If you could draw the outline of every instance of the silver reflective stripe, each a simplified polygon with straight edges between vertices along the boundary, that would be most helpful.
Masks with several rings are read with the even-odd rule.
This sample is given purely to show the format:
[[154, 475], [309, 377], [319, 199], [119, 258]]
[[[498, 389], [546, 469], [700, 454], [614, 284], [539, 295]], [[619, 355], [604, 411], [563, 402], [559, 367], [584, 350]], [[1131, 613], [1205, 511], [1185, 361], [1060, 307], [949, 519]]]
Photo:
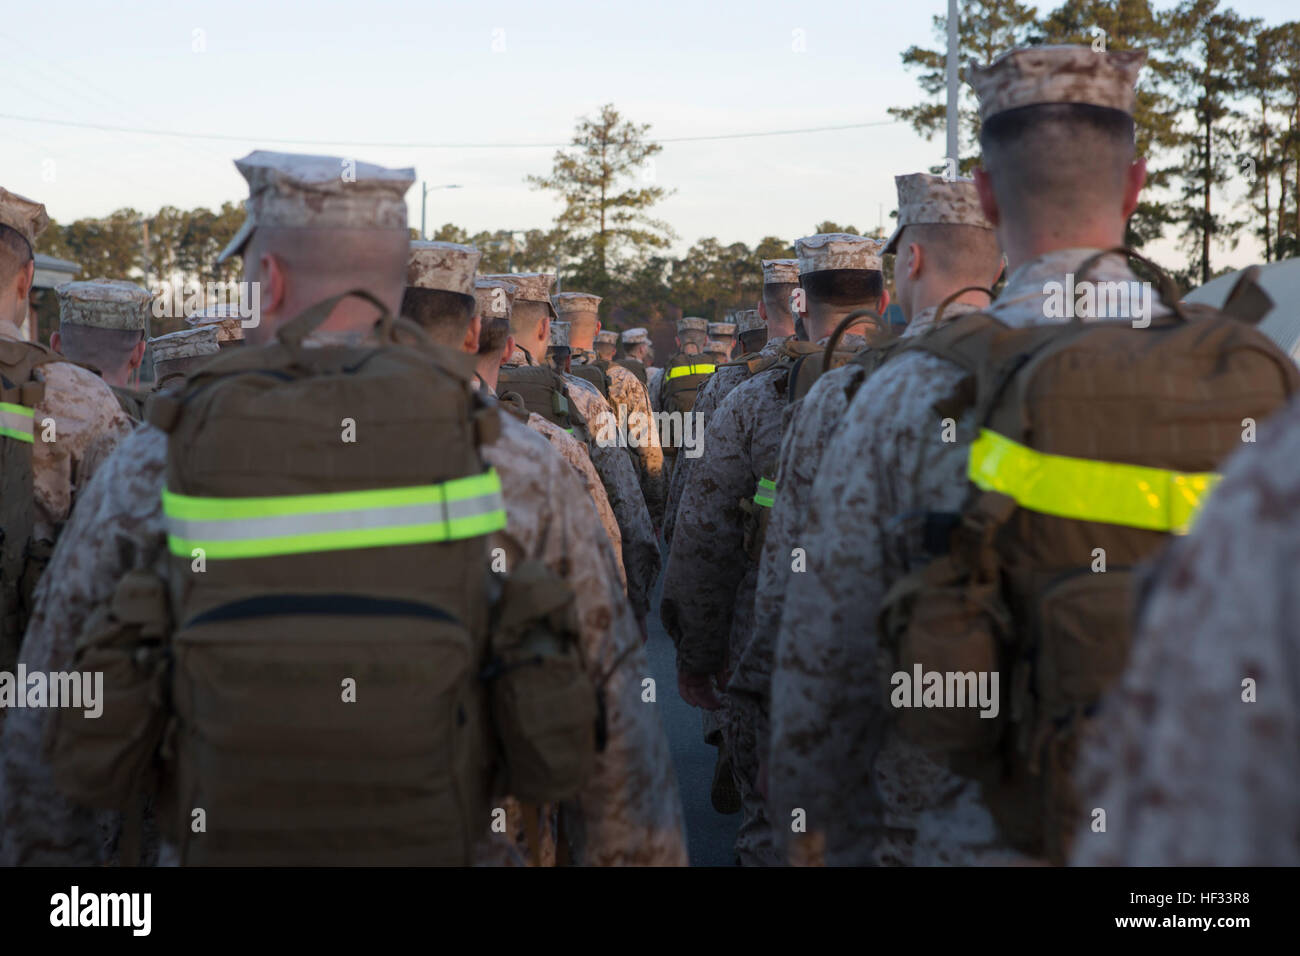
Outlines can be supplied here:
[[6, 411], [0, 411], [0, 428], [4, 433], [21, 440], [20, 436], [26, 436], [29, 440], [34, 432], [34, 419], [30, 411], [27, 415]]
[[382, 508], [311, 513], [216, 521], [190, 520], [167, 516], [168, 534], [192, 541], [234, 541], [347, 531], [392, 528], [438, 523], [481, 515], [503, 507], [500, 495], [496, 494], [458, 500], [445, 504], [438, 502]]

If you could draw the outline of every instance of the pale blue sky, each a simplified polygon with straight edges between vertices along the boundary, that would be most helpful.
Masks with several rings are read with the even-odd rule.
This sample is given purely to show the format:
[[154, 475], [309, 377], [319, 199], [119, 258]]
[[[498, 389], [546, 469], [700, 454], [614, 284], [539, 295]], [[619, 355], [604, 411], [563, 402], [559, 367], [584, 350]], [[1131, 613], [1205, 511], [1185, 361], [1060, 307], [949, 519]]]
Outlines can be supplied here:
[[[470, 2], [185, 0], [44, 0], [10, 5], [0, 29], [0, 113], [108, 125], [247, 137], [228, 141], [190, 140], [43, 125], [0, 118], [0, 185], [41, 200], [58, 221], [105, 214], [117, 207], [211, 206], [247, 195], [231, 160], [259, 147], [338, 154], [389, 165], [412, 166], [431, 184], [459, 183], [463, 188], [430, 193], [429, 226], [451, 220], [468, 229], [545, 227], [554, 219], [557, 203], [524, 183], [525, 174], [547, 172], [554, 149], [345, 147], [343, 141], [442, 143], [555, 143], [568, 141], [576, 118], [610, 102], [663, 138], [886, 121], [886, 107], [916, 102], [920, 92], [899, 56], [911, 43], [932, 43], [931, 16], [946, 9], [945, 0], [794, 3], [661, 0], [657, 3], [485, 0]], [[669, 143], [656, 160], [655, 179], [676, 192], [659, 210], [680, 236], [678, 251], [704, 235], [752, 243], [769, 233], [793, 240], [826, 218], [867, 228], [887, 218], [896, 203], [892, 177], [937, 163], [944, 146], [896, 126], [715, 142]], [[1297, 14], [1292, 0], [1235, 0], [1234, 10], [1275, 24]], [[265, 137], [301, 138], [317, 145], [270, 147]], [[413, 226], [419, 222], [419, 185], [408, 196]], [[1222, 256], [1222, 262], [1247, 262], [1250, 248]], [[804, 52], [795, 52], [796, 31], [802, 31]]]

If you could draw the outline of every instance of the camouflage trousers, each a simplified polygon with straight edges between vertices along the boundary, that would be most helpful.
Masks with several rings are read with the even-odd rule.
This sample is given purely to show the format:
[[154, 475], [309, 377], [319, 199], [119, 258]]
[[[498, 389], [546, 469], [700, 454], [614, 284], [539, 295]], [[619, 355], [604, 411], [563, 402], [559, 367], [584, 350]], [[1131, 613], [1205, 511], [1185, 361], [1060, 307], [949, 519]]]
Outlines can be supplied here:
[[785, 861], [775, 844], [765, 802], [757, 787], [758, 759], [755, 715], [752, 710], [753, 701], [733, 695], [725, 695], [721, 720], [724, 745], [730, 756], [736, 785], [741, 797], [743, 817], [737, 834], [735, 850], [743, 866], [782, 866]]

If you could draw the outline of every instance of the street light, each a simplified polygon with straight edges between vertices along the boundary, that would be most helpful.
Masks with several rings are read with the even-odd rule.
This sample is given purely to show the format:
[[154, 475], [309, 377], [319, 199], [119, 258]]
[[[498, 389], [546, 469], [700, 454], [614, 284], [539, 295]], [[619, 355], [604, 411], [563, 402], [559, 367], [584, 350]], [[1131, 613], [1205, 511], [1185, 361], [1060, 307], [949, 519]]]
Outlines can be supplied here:
[[458, 189], [462, 187], [458, 184], [453, 184], [429, 186], [422, 181], [421, 225], [420, 234], [421, 239], [427, 239], [426, 226], [426, 202], [428, 192], [440, 189]]

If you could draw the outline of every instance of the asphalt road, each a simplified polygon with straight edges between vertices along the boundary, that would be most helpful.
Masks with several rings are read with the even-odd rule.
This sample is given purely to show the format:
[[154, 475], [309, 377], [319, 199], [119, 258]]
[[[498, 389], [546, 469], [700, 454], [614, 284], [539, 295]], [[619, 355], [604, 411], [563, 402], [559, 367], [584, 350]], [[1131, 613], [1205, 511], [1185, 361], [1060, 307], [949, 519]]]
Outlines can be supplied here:
[[721, 815], [711, 807], [710, 794], [717, 750], [703, 741], [700, 711], [685, 704], [677, 692], [674, 647], [662, 627], [657, 613], [663, 576], [655, 590], [649, 626], [648, 656], [656, 688], [656, 697], [669, 741], [683, 804], [691, 866], [729, 866], [735, 864], [733, 846], [741, 814]]

